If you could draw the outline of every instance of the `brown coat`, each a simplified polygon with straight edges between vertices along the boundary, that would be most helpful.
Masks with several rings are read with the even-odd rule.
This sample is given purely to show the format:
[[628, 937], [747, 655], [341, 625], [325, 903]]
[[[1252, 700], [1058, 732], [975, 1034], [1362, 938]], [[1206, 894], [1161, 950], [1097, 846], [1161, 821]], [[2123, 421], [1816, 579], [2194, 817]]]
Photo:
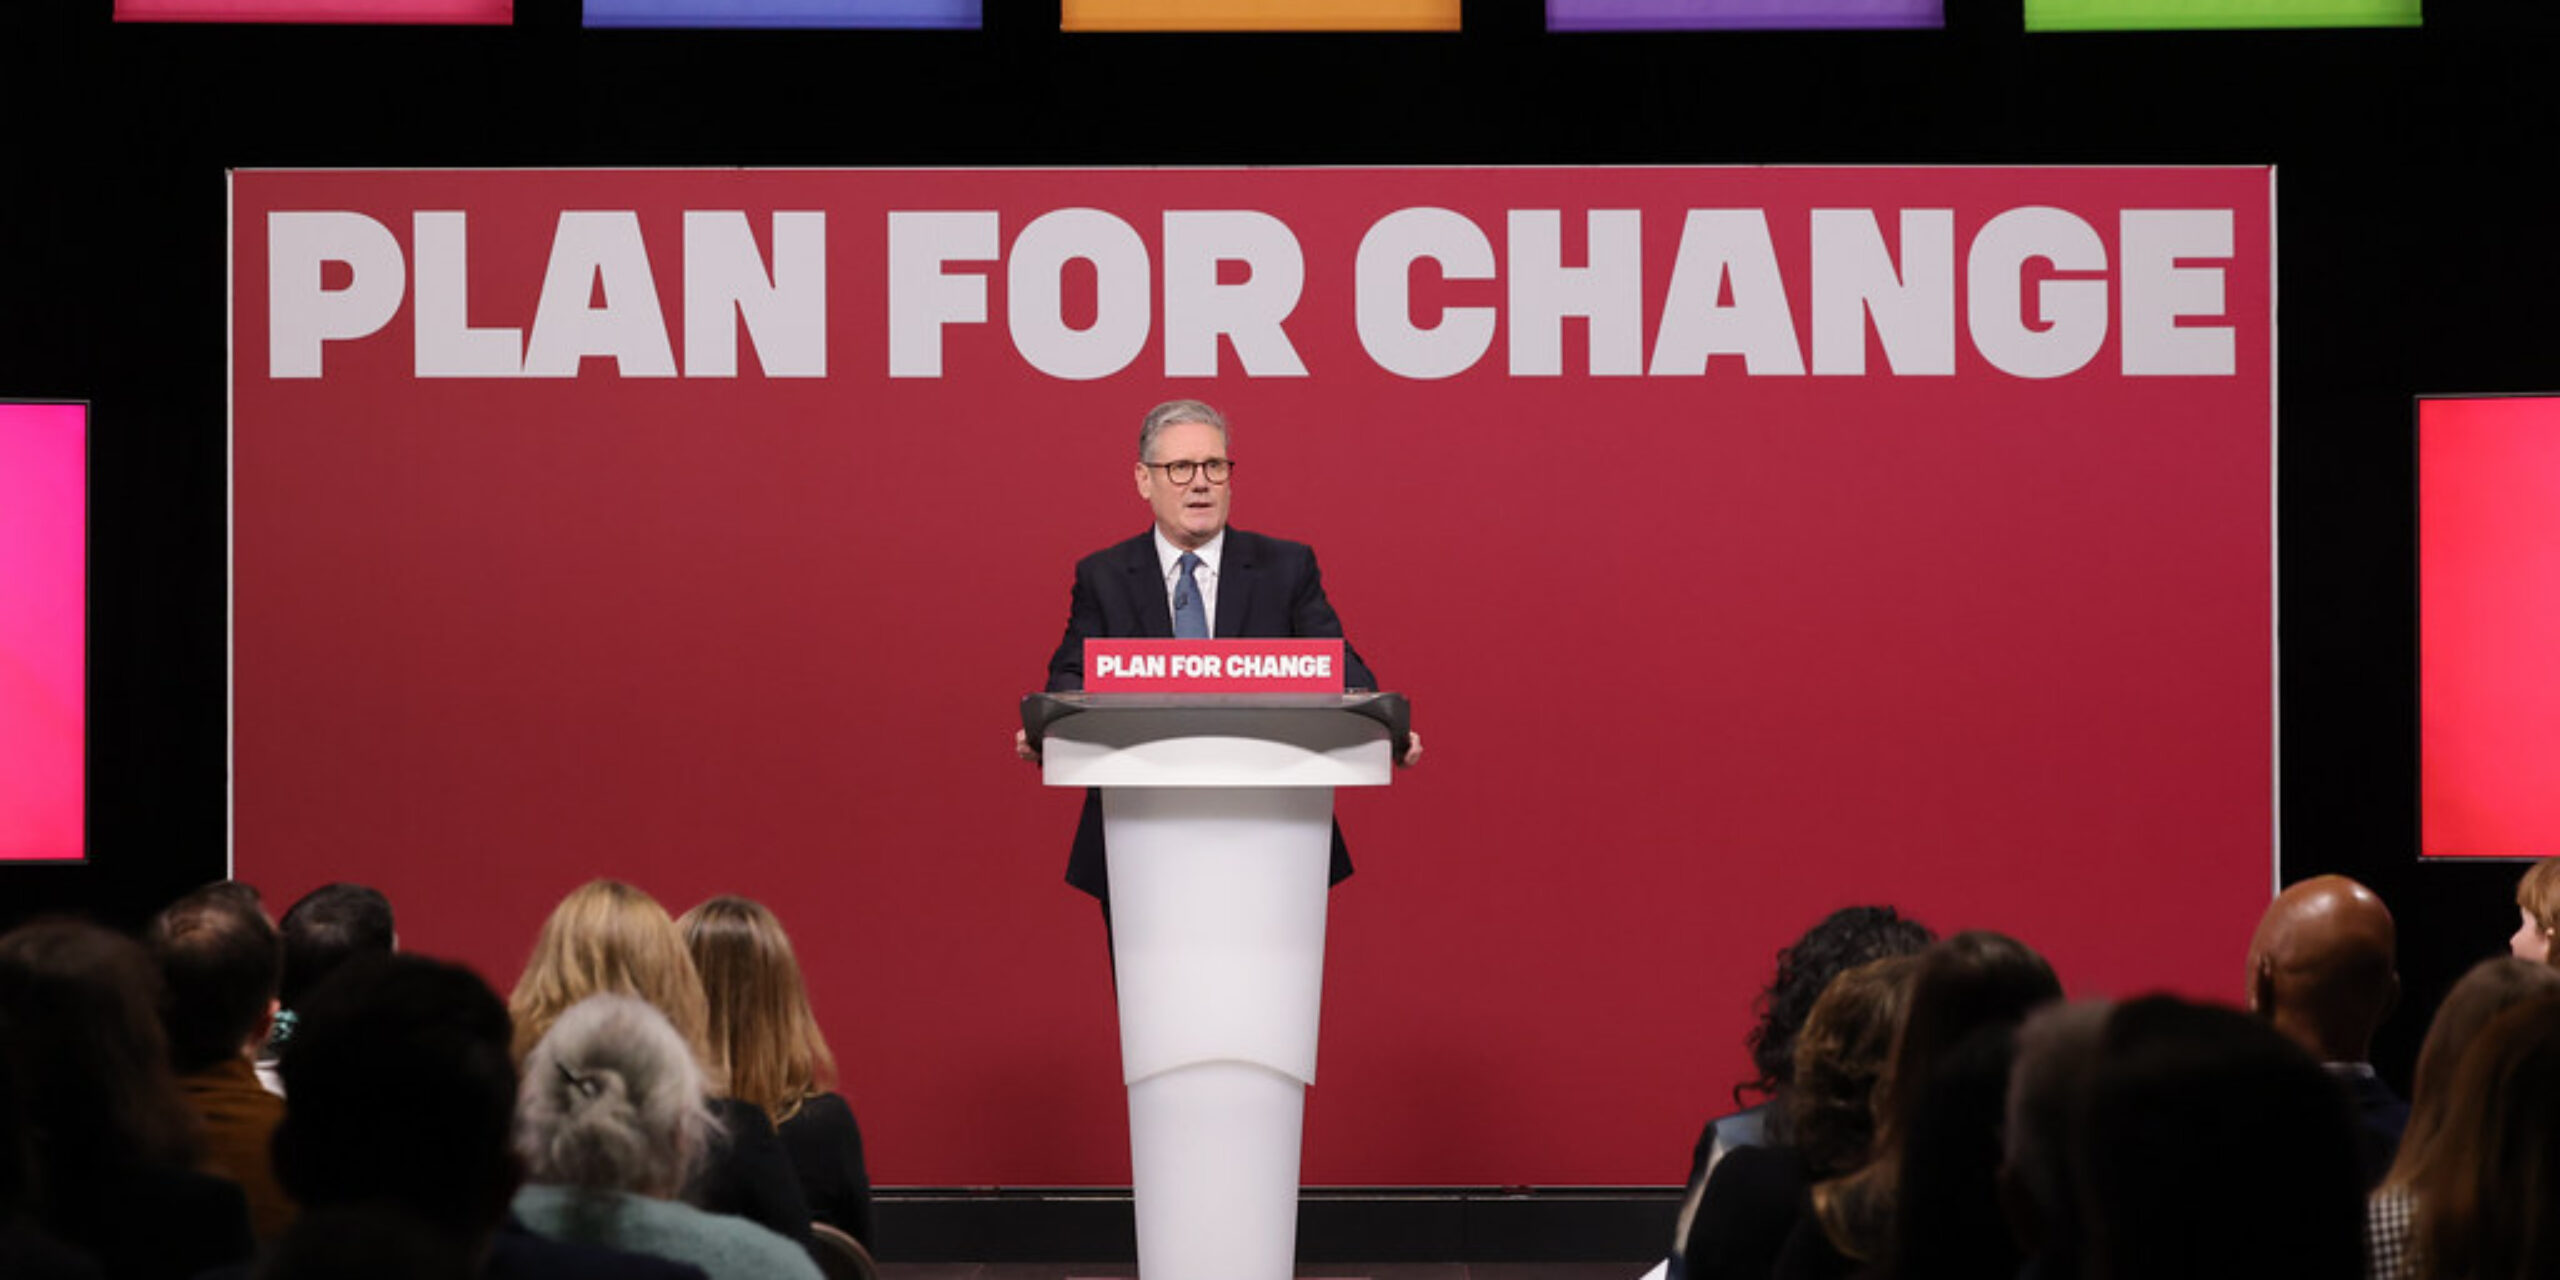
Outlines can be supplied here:
[[239, 1184], [247, 1198], [253, 1233], [262, 1246], [281, 1236], [299, 1210], [276, 1180], [271, 1155], [273, 1133], [284, 1115], [284, 1101], [261, 1086], [249, 1061], [236, 1057], [206, 1070], [178, 1078], [181, 1091], [203, 1123], [207, 1171]]

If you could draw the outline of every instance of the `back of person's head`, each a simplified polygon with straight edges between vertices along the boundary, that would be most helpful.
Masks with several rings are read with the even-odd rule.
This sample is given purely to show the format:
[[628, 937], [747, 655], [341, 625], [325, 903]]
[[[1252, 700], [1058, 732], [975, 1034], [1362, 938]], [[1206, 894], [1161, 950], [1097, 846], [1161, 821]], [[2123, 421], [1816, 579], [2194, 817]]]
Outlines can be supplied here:
[[2442, 1135], [2412, 1172], [2410, 1185], [2417, 1198], [2416, 1244], [2422, 1275], [2431, 1280], [2545, 1280], [2560, 1273], [2560, 998], [2539, 996], [2511, 1006], [2491, 1019], [2461, 1056], [2451, 1081]]
[[2452, 1097], [2452, 1077], [2463, 1055], [2489, 1021], [2505, 1010], [2528, 1000], [2560, 995], [2560, 970], [2507, 956], [2479, 962], [2456, 983], [2439, 1005], [2419, 1054], [2413, 1084], [2408, 1122], [2385, 1186], [2406, 1186], [2417, 1166], [2429, 1159], [2434, 1145], [2443, 1139], [2445, 1115]]
[[1840, 973], [1868, 962], [1893, 956], [1916, 954], [1935, 940], [1929, 928], [1902, 916], [1889, 904], [1837, 909], [1777, 953], [1773, 979], [1754, 1002], [1760, 1018], [1746, 1040], [1758, 1077], [1733, 1091], [1738, 1104], [1746, 1088], [1774, 1096], [1793, 1081], [1796, 1039], [1819, 997]]
[[1901, 955], [1871, 961], [1841, 972], [1823, 992], [1796, 1038], [1794, 1079], [1787, 1102], [1793, 1141], [1814, 1178], [1827, 1178], [1854, 1170], [1868, 1159], [1874, 1136], [1873, 1094], [1886, 1066], [1919, 962], [1915, 956]]
[[788, 937], [778, 919], [764, 905], [743, 897], [723, 896], [705, 901], [677, 921], [706, 992], [709, 1013], [710, 1071], [726, 1078], [729, 1095], [763, 1108], [777, 1124], [795, 1114], [803, 1102], [834, 1085], [835, 1061], [809, 1005], [801, 972]]
[[2322, 875], [2289, 886], [2270, 903], [2253, 936], [2248, 954], [2248, 1006], [2325, 1062], [2362, 1062], [2367, 1057], [2373, 1035], [2397, 1002], [2396, 925], [2383, 901], [2364, 885], [2344, 876]]
[[145, 950], [130, 938], [84, 922], [52, 920], [25, 925], [0, 937], [0, 1053], [8, 1056], [29, 1141], [49, 1193], [57, 1197], [96, 1193], [95, 1180], [135, 1166], [184, 1164], [194, 1153], [194, 1122], [175, 1086], [159, 1013], [161, 976]]
[[2108, 1018], [2088, 1080], [2075, 1156], [2087, 1234], [2088, 1275], [2109, 1280], [2261, 1280], [2269, 1275], [2312, 1280], [2354, 1280], [2362, 1274], [2363, 1181], [2346, 1093], [2299, 1044], [2240, 1010], [2151, 996], [2120, 1003]]
[[278, 1065], [287, 1093], [286, 1113], [273, 1138], [278, 1180], [307, 1208], [375, 1203], [397, 1204], [432, 1221], [456, 1239], [473, 1241], [497, 1225], [519, 1179], [511, 1144], [517, 1078], [510, 1050], [511, 1025], [503, 1004], [480, 977], [459, 966], [410, 954], [355, 957], [305, 997], [293, 1042]]
[[[0, 1043], [0, 1233], [10, 1224], [33, 1216], [39, 1211], [32, 1131], [16, 1058]], [[0, 1041], [15, 1031], [4, 1012], [0, 1012]]]
[[563, 1012], [527, 1058], [519, 1098], [516, 1142], [532, 1181], [672, 1198], [684, 1184], [717, 1132], [705, 1100], [703, 1074], [684, 1039], [652, 1004], [631, 996], [604, 994], [584, 999]]
[[306, 1209], [251, 1272], [252, 1280], [469, 1280], [478, 1273], [473, 1252], [431, 1222], [397, 1204], [377, 1203]]
[[2520, 879], [2515, 895], [2517, 905], [2539, 930], [2544, 964], [2560, 968], [2560, 945], [2554, 945], [2553, 939], [2560, 938], [2560, 857], [2542, 859], [2530, 867]]
[[2077, 1276], [2084, 1230], [2072, 1161], [2087, 1083], [2113, 1004], [2100, 999], [2045, 1005], [2030, 1014], [2018, 1027], [2016, 1053], [2004, 1108], [2002, 1194], [2007, 1216], [2024, 1252], [2044, 1259], [2047, 1275]]
[[1901, 1146], [1891, 1243], [1882, 1272], [1893, 1277], [2007, 1277], [2016, 1275], [2022, 1258], [2000, 1200], [1999, 1173], [2002, 1162], [2002, 1122], [2015, 1048], [2014, 1024], [1995, 1020], [1976, 1029], [1944, 1053], [1920, 1095], [1912, 1099]]
[[396, 929], [391, 903], [382, 893], [364, 885], [343, 882], [324, 885], [302, 896], [286, 911], [279, 924], [283, 949], [283, 969], [279, 997], [285, 1008], [294, 1008], [337, 967], [358, 954], [389, 954], [395, 947]]
[[1958, 1044], [1985, 1026], [2014, 1027], [2038, 1006], [2062, 998], [2063, 990], [2054, 970], [2040, 954], [2013, 937], [1988, 930], [1965, 930], [1934, 944], [1921, 954], [1906, 1014], [1896, 1039], [1889, 1073], [1879, 1086], [1881, 1140], [1893, 1143], [1908, 1103], [1923, 1092], [1936, 1065]]
[[[596, 994], [617, 993], [635, 996], [657, 1007], [708, 1070], [714, 1059], [709, 1046], [707, 1004], [702, 983], [678, 929], [663, 907], [646, 892], [623, 882], [603, 879], [588, 882], [564, 897], [542, 927], [531, 956], [508, 1002], [515, 1024], [515, 1050], [521, 1061], [568, 1008]], [[715, 1092], [726, 1085], [715, 1071], [710, 1077]]]
[[282, 967], [281, 943], [253, 888], [226, 880], [195, 890], [165, 908], [153, 921], [147, 938], [166, 983], [165, 1017], [173, 1066], [184, 1075], [242, 1056], [253, 1038], [260, 1035], [276, 1000]]
[[1860, 1169], [1816, 1188], [1814, 1202], [1818, 1220], [1836, 1248], [1854, 1259], [1875, 1259], [1891, 1244], [1904, 1146], [1938, 1069], [1957, 1046], [1983, 1028], [2011, 1029], [2035, 1006], [2061, 998], [2062, 988], [2048, 962], [2017, 939], [1991, 931], [1968, 930], [1936, 942], [1919, 955], [1904, 1016], [1897, 1031], [1886, 1071], [1876, 1087], [1877, 1128], [1871, 1159]]

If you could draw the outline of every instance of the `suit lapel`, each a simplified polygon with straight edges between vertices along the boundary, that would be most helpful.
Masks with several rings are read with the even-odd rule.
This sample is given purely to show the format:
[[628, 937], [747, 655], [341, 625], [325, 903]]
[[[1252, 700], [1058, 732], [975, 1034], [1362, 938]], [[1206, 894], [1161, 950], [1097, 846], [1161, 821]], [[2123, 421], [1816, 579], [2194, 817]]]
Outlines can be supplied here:
[[1172, 638], [1174, 634], [1161, 567], [1156, 554], [1153, 536], [1151, 532], [1127, 544], [1122, 563], [1130, 576], [1130, 588], [1135, 598], [1137, 614], [1140, 622], [1140, 638]]
[[1218, 573], [1218, 599], [1212, 634], [1218, 638], [1236, 638], [1253, 634], [1247, 630], [1258, 568], [1251, 535], [1242, 534], [1230, 527], [1226, 532]]

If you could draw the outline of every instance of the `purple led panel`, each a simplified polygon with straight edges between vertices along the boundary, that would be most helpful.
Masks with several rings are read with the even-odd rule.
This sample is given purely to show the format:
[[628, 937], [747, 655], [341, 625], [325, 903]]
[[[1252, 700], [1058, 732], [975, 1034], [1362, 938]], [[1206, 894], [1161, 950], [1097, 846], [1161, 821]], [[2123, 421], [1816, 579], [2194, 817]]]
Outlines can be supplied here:
[[709, 27], [756, 28], [836, 28], [979, 29], [983, 22], [981, 0], [585, 0], [584, 25], [592, 27], [696, 28]]

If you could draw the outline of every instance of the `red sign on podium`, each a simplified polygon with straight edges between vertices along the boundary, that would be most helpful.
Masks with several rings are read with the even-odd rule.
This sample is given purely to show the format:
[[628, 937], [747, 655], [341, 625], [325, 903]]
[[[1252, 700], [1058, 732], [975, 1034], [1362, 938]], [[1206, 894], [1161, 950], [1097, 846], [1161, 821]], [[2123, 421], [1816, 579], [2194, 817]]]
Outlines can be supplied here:
[[1338, 639], [1252, 639], [1240, 640], [1088, 639], [1084, 646], [1085, 690], [1098, 693], [1214, 693], [1341, 692], [1345, 689], [1344, 642]]

